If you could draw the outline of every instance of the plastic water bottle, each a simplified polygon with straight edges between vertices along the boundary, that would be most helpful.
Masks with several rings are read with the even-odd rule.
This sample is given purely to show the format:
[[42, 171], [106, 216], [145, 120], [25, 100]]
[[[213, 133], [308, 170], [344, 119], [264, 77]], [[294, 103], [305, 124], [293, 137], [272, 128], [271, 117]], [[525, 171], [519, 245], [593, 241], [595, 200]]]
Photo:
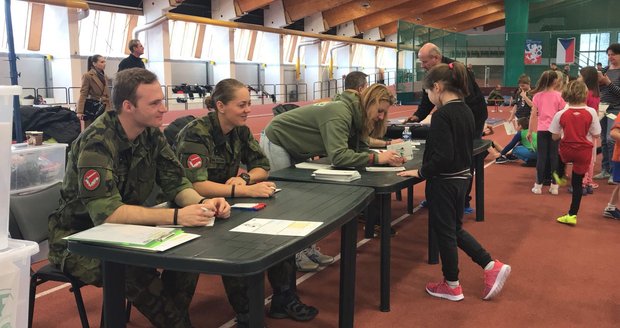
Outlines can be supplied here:
[[412, 133], [411, 135], [410, 127], [408, 126], [406, 126], [403, 131], [402, 136], [403, 141], [410, 141], [411, 139]]

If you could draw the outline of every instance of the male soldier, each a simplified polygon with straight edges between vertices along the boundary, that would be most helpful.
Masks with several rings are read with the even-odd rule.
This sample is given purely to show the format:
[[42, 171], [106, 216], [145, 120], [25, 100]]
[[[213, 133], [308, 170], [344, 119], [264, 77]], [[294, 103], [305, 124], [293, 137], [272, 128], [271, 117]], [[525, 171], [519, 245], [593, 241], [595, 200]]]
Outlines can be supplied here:
[[[254, 138], [244, 119], [250, 111], [250, 93], [244, 84], [234, 79], [224, 79], [217, 84], [211, 97], [212, 103], [208, 105], [216, 110], [187, 124], [178, 134], [176, 151], [185, 170], [186, 176], [201, 195], [211, 197], [217, 196], [236, 197], [271, 197], [275, 192], [275, 183], [266, 181], [270, 167], [268, 160], [261, 150], [258, 143]], [[312, 320], [319, 312], [316, 308], [303, 304], [295, 292], [293, 276], [294, 266], [292, 259], [282, 261], [268, 269], [267, 274], [274, 293], [269, 313], [272, 318], [292, 318], [298, 321]], [[221, 276], [230, 303], [237, 314], [237, 327], [249, 327], [249, 302], [247, 294], [247, 280], [241, 277]], [[241, 163], [245, 164], [248, 172], [237, 175]]]
[[144, 52], [144, 47], [138, 39], [133, 39], [128, 42], [128, 47], [130, 51], [130, 55], [119, 63], [118, 72], [126, 69], [133, 68], [145, 68], [145, 64], [140, 57]]
[[[133, 68], [117, 73], [113, 89], [113, 105], [116, 110], [105, 113], [84, 131], [72, 145], [61, 192], [61, 206], [49, 217], [50, 247], [49, 260], [61, 269], [87, 284], [102, 286], [102, 281], [100, 260], [70, 253], [65, 242], [62, 238], [103, 223], [116, 223], [150, 225], [167, 224], [179, 224], [185, 226], [205, 226], [214, 216], [225, 218], [230, 216], [230, 205], [222, 198], [206, 199], [198, 194], [183, 174], [183, 169], [159, 129], [163, 115], [167, 111], [163, 103], [164, 97], [156, 76], [145, 69]], [[126, 298], [157, 327], [190, 327], [188, 308], [196, 286], [198, 274], [164, 270], [161, 274], [154, 268], [127, 266], [126, 277]], [[160, 186], [167, 200], [174, 200], [182, 209], [148, 208], [142, 206], [150, 195], [155, 183]]]

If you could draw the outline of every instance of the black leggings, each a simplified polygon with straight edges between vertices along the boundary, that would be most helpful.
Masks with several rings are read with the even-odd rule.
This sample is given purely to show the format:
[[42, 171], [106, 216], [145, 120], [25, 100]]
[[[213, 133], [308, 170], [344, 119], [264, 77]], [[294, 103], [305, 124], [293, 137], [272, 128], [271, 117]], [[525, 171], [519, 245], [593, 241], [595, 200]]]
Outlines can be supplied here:
[[572, 174], [571, 183], [573, 191], [572, 194], [572, 199], [569, 211], [569, 215], [577, 215], [579, 209], [582, 196], [582, 182], [584, 175], [582, 174], [576, 174], [574, 171]]
[[558, 149], [559, 141], [552, 140], [552, 136], [551, 132], [547, 131], [538, 131], [537, 138], [537, 160], [536, 171], [537, 175], [536, 182], [538, 184], [542, 184], [544, 180], [545, 176], [545, 168], [547, 164], [550, 169], [550, 173], [557, 171], [559, 154], [558, 156]]
[[426, 181], [426, 195], [428, 200], [429, 212], [429, 221], [433, 231], [437, 235], [438, 244], [442, 265], [442, 269], [445, 280], [452, 281], [457, 281], [459, 272], [458, 265], [458, 248], [462, 249], [473, 261], [483, 268], [492, 260], [491, 256], [479, 243], [475, 238], [462, 228], [462, 222], [464, 207], [465, 196], [469, 183], [471, 179], [448, 179], [432, 178]]

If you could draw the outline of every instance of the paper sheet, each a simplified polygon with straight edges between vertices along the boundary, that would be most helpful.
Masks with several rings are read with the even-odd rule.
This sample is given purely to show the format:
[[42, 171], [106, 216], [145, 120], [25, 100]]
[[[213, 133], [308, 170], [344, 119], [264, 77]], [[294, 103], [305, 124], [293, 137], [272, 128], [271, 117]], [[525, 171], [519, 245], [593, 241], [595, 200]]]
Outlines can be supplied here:
[[277, 220], [273, 219], [254, 218], [230, 230], [233, 232], [238, 232], [262, 234], [274, 235], [297, 236], [306, 236], [322, 224], [322, 222], [310, 221]]
[[331, 164], [324, 164], [308, 162], [302, 162], [296, 164], [295, 167], [301, 169], [310, 169], [314, 170], [323, 169], [330, 169], [332, 168]]

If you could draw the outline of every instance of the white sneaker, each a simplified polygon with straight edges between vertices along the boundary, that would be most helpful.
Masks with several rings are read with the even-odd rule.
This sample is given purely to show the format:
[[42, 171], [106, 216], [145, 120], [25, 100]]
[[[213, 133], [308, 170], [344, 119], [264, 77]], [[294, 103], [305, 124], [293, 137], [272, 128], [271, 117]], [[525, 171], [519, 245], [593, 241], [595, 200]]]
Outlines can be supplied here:
[[295, 257], [295, 261], [296, 265], [298, 271], [303, 272], [310, 272], [315, 271], [319, 268], [319, 264], [316, 263], [309, 259], [305, 253], [305, 251], [300, 251], [302, 252], [297, 253]]
[[326, 265], [331, 264], [334, 260], [335, 259], [331, 256], [325, 255], [321, 253], [320, 254], [319, 248], [315, 245], [317, 244], [313, 244], [313, 245], [307, 248], [303, 251], [308, 258], [314, 262], [320, 265]]
[[533, 188], [530, 190], [535, 194], [542, 194], [542, 184], [539, 184], [535, 183]]
[[553, 195], [558, 195], [559, 191], [559, 185], [557, 184], [551, 184], [549, 189], [549, 193], [551, 193]]

